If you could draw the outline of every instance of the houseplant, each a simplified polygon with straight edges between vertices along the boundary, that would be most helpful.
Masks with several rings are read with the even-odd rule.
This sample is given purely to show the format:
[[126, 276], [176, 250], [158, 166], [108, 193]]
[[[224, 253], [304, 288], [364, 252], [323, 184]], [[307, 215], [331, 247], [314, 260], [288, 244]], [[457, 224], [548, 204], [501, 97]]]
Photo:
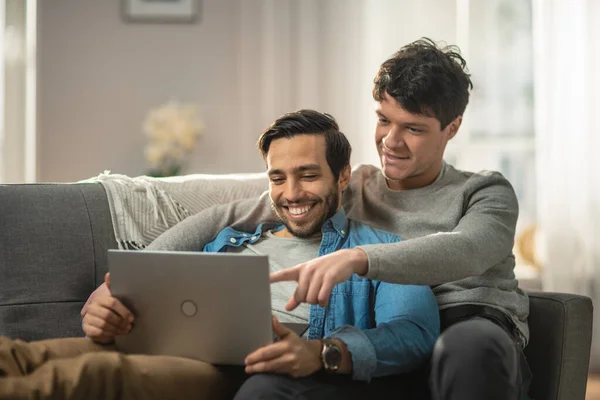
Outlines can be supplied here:
[[144, 122], [144, 133], [149, 138], [145, 150], [145, 155], [149, 168], [146, 175], [154, 177], [164, 177], [178, 175], [187, 162], [196, 145], [198, 138], [203, 134], [204, 126], [198, 115], [197, 107], [193, 104], [180, 103], [175, 101], [170, 101], [162, 106], [152, 109], [148, 113]]

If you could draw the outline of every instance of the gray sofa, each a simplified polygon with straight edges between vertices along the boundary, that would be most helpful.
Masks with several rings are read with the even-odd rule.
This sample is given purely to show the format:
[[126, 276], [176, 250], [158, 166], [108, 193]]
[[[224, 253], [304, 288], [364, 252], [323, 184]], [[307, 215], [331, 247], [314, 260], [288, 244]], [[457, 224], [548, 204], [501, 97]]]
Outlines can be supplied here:
[[[44, 184], [0, 185], [0, 335], [28, 340], [82, 335], [79, 312], [88, 296], [102, 281], [107, 268], [107, 249], [117, 248], [105, 190], [100, 183], [75, 184]], [[584, 400], [592, 333], [592, 304], [589, 298], [570, 294], [548, 293], [531, 293], [531, 315], [530, 319], [531, 339], [526, 354], [534, 375], [530, 397], [541, 400]]]

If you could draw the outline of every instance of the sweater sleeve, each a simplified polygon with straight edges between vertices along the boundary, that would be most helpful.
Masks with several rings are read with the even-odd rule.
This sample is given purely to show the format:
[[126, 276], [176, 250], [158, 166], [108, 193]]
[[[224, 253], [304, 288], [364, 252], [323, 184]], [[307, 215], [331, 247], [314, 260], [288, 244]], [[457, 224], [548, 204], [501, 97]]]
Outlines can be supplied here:
[[368, 277], [372, 279], [396, 283], [424, 285], [435, 285], [481, 275], [494, 266], [511, 258], [518, 213], [518, 203], [512, 186], [501, 174], [495, 173], [490, 175], [480, 176], [468, 183], [466, 190], [470, 195], [465, 196], [465, 212], [455, 228], [449, 232], [441, 232], [390, 244], [379, 244], [359, 246], [368, 256]]
[[264, 192], [260, 197], [241, 200], [226, 205], [216, 205], [187, 218], [162, 234], [151, 243], [146, 249], [151, 250], [174, 251], [200, 251], [218, 235], [220, 231], [229, 226], [245, 231], [253, 231], [260, 223], [277, 219], [270, 206], [269, 192]]

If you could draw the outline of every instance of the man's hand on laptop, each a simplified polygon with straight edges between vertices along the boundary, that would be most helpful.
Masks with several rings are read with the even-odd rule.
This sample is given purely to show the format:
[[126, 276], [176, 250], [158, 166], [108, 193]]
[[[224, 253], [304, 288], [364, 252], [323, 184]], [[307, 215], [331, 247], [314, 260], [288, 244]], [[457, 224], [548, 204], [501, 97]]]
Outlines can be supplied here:
[[110, 291], [110, 276], [108, 272], [105, 276], [106, 293], [100, 294], [91, 299], [90, 303], [87, 307], [87, 311], [83, 317], [82, 326], [84, 331], [89, 338], [98, 343], [105, 344], [112, 343], [116, 335], [122, 335], [130, 332], [134, 318], [133, 314], [117, 299], [111, 296]]
[[291, 311], [303, 302], [317, 304], [325, 308], [328, 304], [330, 295], [334, 286], [347, 280], [355, 273], [362, 276], [368, 272], [368, 259], [366, 253], [359, 248], [340, 250], [281, 271], [271, 274], [270, 283], [285, 281], [298, 281], [298, 286], [286, 305], [286, 310]]
[[285, 374], [297, 378], [308, 376], [316, 372], [322, 368], [322, 364], [320, 355], [321, 347], [320, 341], [316, 340], [307, 341], [298, 336], [296, 333], [279, 323], [276, 317], [273, 315], [273, 328], [279, 339], [277, 342], [263, 347], [255, 351], [246, 357], [245, 361], [246, 367], [245, 369], [246, 373], [274, 373]]
[[104, 281], [97, 289], [93, 291], [87, 300], [82, 309], [80, 313], [82, 318], [84, 317], [87, 312], [87, 310], [89, 306], [95, 298], [102, 296], [110, 295], [111, 294], [109, 289], [106, 283]]

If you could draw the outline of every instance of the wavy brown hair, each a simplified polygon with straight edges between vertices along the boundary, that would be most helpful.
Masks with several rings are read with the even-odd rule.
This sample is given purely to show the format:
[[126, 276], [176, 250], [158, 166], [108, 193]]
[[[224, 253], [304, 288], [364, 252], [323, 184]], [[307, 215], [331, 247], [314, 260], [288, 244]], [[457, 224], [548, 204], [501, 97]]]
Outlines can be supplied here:
[[374, 80], [373, 96], [375, 100], [381, 102], [387, 92], [402, 108], [411, 113], [434, 117], [439, 120], [442, 129], [459, 116], [463, 115], [469, 100], [469, 91], [473, 87], [467, 67], [466, 62], [460, 54], [460, 50], [455, 46], [449, 46], [439, 47], [435, 42], [428, 38], [423, 38], [403, 47], [390, 58], [382, 64]]

